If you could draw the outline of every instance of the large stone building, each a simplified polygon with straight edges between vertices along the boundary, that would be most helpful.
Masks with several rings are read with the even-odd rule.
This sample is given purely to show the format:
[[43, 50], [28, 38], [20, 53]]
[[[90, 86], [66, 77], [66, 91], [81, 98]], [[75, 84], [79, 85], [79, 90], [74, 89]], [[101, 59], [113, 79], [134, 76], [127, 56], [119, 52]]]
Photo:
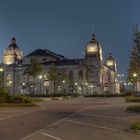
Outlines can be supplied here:
[[[89, 43], [85, 46], [85, 57], [81, 59], [68, 59], [63, 56], [50, 51], [46, 49], [38, 49], [23, 57], [23, 54], [19, 47], [17, 46], [15, 38], [12, 38], [12, 42], [9, 46], [4, 52], [2, 65], [4, 68], [4, 86], [8, 89], [11, 94], [15, 93], [22, 94], [29, 94], [33, 92], [36, 94], [49, 94], [55, 92], [60, 93], [64, 92], [72, 94], [92, 94], [99, 93], [97, 94], [109, 93], [114, 94], [119, 93], [119, 88], [116, 77], [117, 71], [116, 62], [111, 53], [110, 52], [109, 56], [104, 63], [102, 53], [102, 48], [100, 44], [96, 39], [94, 33]], [[29, 74], [25, 72], [27, 68], [31, 66], [31, 60], [35, 59], [40, 63], [43, 68], [42, 72], [35, 77], [33, 77]], [[53, 72], [55, 76], [54, 79], [50, 78], [51, 70], [53, 66]]]

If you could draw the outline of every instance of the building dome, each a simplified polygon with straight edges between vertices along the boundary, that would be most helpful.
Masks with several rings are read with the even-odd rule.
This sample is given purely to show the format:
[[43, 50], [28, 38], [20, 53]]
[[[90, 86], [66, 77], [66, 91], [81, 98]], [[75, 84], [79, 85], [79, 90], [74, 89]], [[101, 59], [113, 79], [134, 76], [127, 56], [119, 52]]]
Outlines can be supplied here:
[[116, 62], [112, 55], [112, 53], [110, 53], [108, 58], [106, 60], [106, 65], [113, 70], [116, 70]]
[[92, 37], [91, 41], [87, 44], [86, 48], [85, 52], [86, 50], [86, 57], [100, 57], [102, 61], [102, 49], [100, 45], [96, 39], [95, 34], [93, 34]]
[[4, 64], [12, 64], [16, 61], [18, 61], [22, 59], [22, 52], [19, 48], [16, 43], [16, 38], [14, 37], [13, 36], [12, 41], [11, 43], [6, 50], [4, 52], [3, 60]]

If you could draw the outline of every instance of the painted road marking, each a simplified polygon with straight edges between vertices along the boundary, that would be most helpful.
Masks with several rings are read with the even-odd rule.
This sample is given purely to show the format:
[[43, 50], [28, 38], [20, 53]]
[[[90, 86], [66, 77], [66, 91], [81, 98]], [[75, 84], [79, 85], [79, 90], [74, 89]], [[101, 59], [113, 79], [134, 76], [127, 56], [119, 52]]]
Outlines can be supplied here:
[[128, 118], [122, 118], [109, 116], [105, 115], [101, 115], [89, 113], [82, 113], [82, 115], [91, 116], [99, 117], [104, 118], [110, 118], [115, 119], [124, 120]]
[[77, 111], [59, 120], [58, 120], [55, 122], [49, 125], [44, 128], [34, 132], [35, 133], [32, 133], [21, 139], [21, 140], [25, 140], [28, 139], [28, 138], [33, 136], [36, 135], [36, 134], [41, 132], [49, 128], [62, 122], [65, 120], [66, 120], [70, 117], [82, 111], [88, 107], [86, 107], [81, 109], [80, 109]]
[[102, 129], [105, 129], [113, 131], [118, 131], [120, 130], [108, 127], [101, 126], [87, 123], [85, 123], [77, 121], [69, 120], [65, 120], [68, 122], [69, 122], [82, 125], [94, 127]]
[[14, 117], [18, 117], [24, 115], [32, 113], [39, 111], [45, 110], [47, 108], [45, 107], [37, 110], [28, 111], [25, 111], [22, 113], [16, 115], [12, 115], [8, 116], [6, 114], [6, 117], [0, 118], [0, 122], [2, 120], [9, 119]]
[[42, 132], [41, 134], [47, 136], [56, 140], [63, 140], [59, 138], [52, 135], [50, 135], [46, 133]]

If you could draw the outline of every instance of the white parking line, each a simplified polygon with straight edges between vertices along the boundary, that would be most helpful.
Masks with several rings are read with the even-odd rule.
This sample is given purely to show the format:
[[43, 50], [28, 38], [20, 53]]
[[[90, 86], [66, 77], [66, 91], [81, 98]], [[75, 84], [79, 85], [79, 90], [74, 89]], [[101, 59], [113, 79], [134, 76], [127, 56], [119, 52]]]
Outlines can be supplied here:
[[125, 118], [127, 119], [131, 119], [140, 118], [140, 115], [136, 116], [132, 116]]
[[114, 117], [106, 115], [101, 115], [89, 113], [82, 113], [83, 115], [90, 116], [94, 116], [96, 117], [107, 118], [115, 119], [124, 120], [128, 118], [124, 118]]
[[56, 140], [63, 140], [59, 138], [48, 134], [43, 132], [40, 134], [47, 136]]
[[120, 130], [108, 127], [101, 126], [87, 123], [80, 122], [78, 121], [67, 120], [65, 121], [69, 122], [82, 125], [94, 127], [102, 129], [105, 129], [113, 131], [118, 131]]
[[32, 136], [36, 135], [36, 134], [41, 132], [57, 124], [58, 124], [72, 116], [82, 111], [88, 107], [84, 107], [86, 108], [83, 108], [65, 117], [49, 125], [44, 128], [34, 132], [35, 133], [30, 134], [20, 140], [25, 140]]
[[28, 112], [25, 112], [20, 114], [7, 116], [5, 117], [0, 118], [0, 122], [2, 120], [9, 119], [15, 117], [21, 116], [27, 114], [35, 112], [36, 111], [32, 111]]
[[2, 120], [9, 119], [15, 117], [21, 116], [27, 114], [33, 113], [39, 111], [47, 109], [45, 108], [41, 108], [41, 109], [29, 111], [25, 111], [21, 113], [21, 111], [19, 114], [13, 115], [12, 114], [9, 116], [5, 115], [7, 116], [5, 117], [0, 118], [0, 122]]

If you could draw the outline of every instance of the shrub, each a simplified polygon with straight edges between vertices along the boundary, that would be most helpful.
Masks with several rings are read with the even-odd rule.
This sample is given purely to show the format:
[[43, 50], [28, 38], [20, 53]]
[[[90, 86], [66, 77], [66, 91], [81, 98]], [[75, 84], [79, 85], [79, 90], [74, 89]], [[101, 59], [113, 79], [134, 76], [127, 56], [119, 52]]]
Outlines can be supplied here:
[[10, 96], [9, 104], [10, 103], [32, 103], [32, 100], [23, 96], [19, 95], [14, 95]]
[[71, 99], [71, 96], [64, 96], [63, 99]]
[[88, 94], [84, 95], [84, 97], [122, 97], [122, 95], [120, 94]]
[[57, 97], [51, 97], [51, 100], [59, 100], [59, 98]]
[[1, 105], [0, 103], [0, 107], [33, 107], [37, 105], [33, 103], [25, 103], [27, 104], [23, 103], [18, 104], [12, 103], [2, 103]]
[[127, 90], [121, 93], [123, 96], [130, 96], [134, 94], [134, 91], [130, 90]]
[[[62, 96], [71, 96], [71, 97], [77, 97], [79, 95], [72, 93], [71, 94], [70, 93], [50, 93], [50, 94], [35, 94], [33, 97], [62, 97]], [[30, 96], [30, 95], [27, 95], [27, 96]], [[32, 96], [31, 96], [32, 97]]]
[[126, 96], [125, 99], [126, 102], [140, 102], [140, 97], [130, 96]]
[[136, 122], [131, 125], [131, 129], [136, 130], [134, 131], [140, 130], [140, 120], [137, 120]]
[[10, 96], [6, 90], [6, 89], [0, 87], [0, 103], [4, 103], [7, 102], [10, 98]]
[[127, 111], [138, 112], [140, 112], [140, 105], [134, 105], [136, 106], [131, 106], [127, 107]]
[[33, 102], [43, 102], [44, 100], [40, 98], [34, 97], [24, 97], [24, 99], [31, 100]]

